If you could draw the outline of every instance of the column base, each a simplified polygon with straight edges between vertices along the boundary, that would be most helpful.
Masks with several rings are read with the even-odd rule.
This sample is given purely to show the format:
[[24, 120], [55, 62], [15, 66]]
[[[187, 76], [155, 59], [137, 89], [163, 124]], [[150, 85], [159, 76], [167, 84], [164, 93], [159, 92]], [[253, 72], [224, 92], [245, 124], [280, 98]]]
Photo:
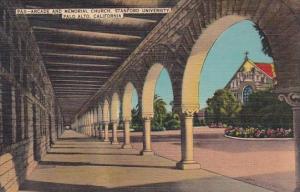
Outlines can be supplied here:
[[181, 161], [177, 163], [176, 166], [177, 169], [185, 170], [189, 170], [200, 169], [200, 164], [195, 161]]
[[150, 150], [144, 150], [140, 152], [140, 155], [147, 156], [154, 155], [154, 152]]
[[131, 144], [124, 144], [122, 147], [122, 149], [132, 149], [133, 148]]
[[117, 145], [121, 144], [117, 141], [114, 141], [110, 143], [113, 145]]
[[103, 142], [106, 143], [110, 143], [110, 140], [108, 139], [104, 139]]

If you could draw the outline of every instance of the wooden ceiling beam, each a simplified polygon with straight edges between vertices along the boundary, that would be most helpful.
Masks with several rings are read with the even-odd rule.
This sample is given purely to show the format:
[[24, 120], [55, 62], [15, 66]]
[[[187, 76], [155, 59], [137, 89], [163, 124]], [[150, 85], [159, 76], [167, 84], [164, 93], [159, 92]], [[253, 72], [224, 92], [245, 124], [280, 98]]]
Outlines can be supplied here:
[[55, 36], [72, 37], [78, 39], [82, 39], [96, 41], [110, 41], [115, 43], [122, 42], [132, 43], [140, 41], [142, 39], [140, 36], [128, 35], [124, 35], [112, 33], [96, 32], [86, 31], [74, 30], [64, 29], [45, 27], [38, 27], [34, 26], [33, 29], [36, 33], [41, 33], [45, 36], [49, 36], [53, 35]]
[[122, 19], [116, 19], [94, 20], [80, 20], [76, 19], [72, 20], [63, 20], [60, 18], [50, 16], [46, 17], [44, 16], [39, 18], [33, 15], [34, 16], [30, 17], [29, 16], [31, 25], [35, 27], [53, 28], [62, 29], [74, 30], [83, 31], [100, 32], [116, 34], [125, 35], [144, 37], [154, 26], [157, 22], [157, 20], [146, 19], [138, 18], [126, 17]]

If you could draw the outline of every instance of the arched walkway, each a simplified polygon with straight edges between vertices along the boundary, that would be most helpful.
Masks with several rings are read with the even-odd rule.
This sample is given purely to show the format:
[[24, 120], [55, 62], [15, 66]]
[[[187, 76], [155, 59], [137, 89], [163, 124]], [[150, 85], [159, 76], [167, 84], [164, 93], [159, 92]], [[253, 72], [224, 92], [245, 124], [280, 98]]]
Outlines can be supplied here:
[[130, 82], [128, 82], [125, 87], [124, 92], [122, 103], [123, 116], [124, 128], [124, 145], [121, 147], [125, 149], [130, 148], [132, 148], [130, 138], [130, 124], [132, 117], [131, 111], [133, 106], [132, 105], [132, 101], [133, 93], [135, 89], [132, 83]]
[[113, 125], [112, 137], [112, 144], [119, 144], [118, 139], [117, 133], [120, 117], [120, 101], [119, 97], [117, 93], [114, 93], [112, 97], [111, 106], [111, 121]]
[[[300, 143], [300, 120], [300, 104], [299, 100], [300, 88], [299, 63], [300, 55], [298, 54], [300, 50], [300, 27], [298, 14], [300, 7], [295, 1], [284, 2], [280, 0], [267, 1], [255, 0], [233, 1], [234, 0], [211, 1], [187, 0], [182, 2], [158, 25], [141, 45], [137, 51], [133, 54], [113, 78], [115, 84], [108, 83], [98, 98], [113, 94], [113, 93], [124, 86], [122, 81], [125, 79], [129, 82], [133, 79], [140, 82], [136, 84], [143, 84], [143, 89], [139, 92], [139, 96], [142, 100], [142, 113], [144, 120], [144, 154], [153, 154], [151, 147], [151, 119], [153, 116], [153, 104], [154, 89], [157, 78], [162, 68], [166, 65], [170, 74], [174, 91], [174, 100], [176, 108], [181, 113], [182, 125], [181, 137], [182, 141], [181, 145], [182, 159], [177, 165], [179, 169], [198, 169], [200, 166], [194, 161], [193, 154], [193, 114], [199, 110], [199, 91], [198, 87], [200, 74], [209, 51], [219, 36], [231, 26], [241, 21], [249, 20], [256, 24], [261, 31], [265, 36], [267, 41], [271, 48], [274, 61], [277, 71], [277, 80], [276, 91], [281, 94], [280, 98], [287, 101], [293, 108], [294, 118], [294, 125], [296, 144], [297, 164], [296, 168], [297, 180], [297, 185], [300, 189]], [[136, 74], [137, 77], [131, 78], [127, 74]]]
[[110, 118], [110, 114], [109, 103], [107, 99], [106, 98], [103, 104], [103, 116], [104, 132], [104, 142], [109, 142], [109, 128]]
[[151, 146], [151, 121], [153, 117], [154, 113], [153, 106], [153, 101], [155, 93], [155, 88], [157, 80], [159, 77], [160, 73], [163, 68], [163, 65], [159, 64], [154, 64], [150, 69], [146, 77], [143, 89], [142, 98], [142, 116], [144, 120], [144, 138], [143, 149], [142, 154], [145, 155], [153, 154], [153, 152]]

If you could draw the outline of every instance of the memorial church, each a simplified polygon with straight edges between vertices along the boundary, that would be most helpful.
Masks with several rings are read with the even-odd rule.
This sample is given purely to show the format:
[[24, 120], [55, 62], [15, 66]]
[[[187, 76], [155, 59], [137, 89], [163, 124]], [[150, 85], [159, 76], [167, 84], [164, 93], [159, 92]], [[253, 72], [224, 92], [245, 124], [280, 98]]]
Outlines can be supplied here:
[[249, 59], [248, 57], [248, 53], [246, 53], [246, 56], [244, 61], [240, 68], [237, 71], [225, 87], [227, 89], [228, 89], [233, 92], [234, 96], [242, 103], [247, 103], [249, 96], [250, 95], [254, 92], [258, 90], [265, 90], [272, 89], [276, 83], [276, 76], [273, 63], [267, 63], [255, 62]]

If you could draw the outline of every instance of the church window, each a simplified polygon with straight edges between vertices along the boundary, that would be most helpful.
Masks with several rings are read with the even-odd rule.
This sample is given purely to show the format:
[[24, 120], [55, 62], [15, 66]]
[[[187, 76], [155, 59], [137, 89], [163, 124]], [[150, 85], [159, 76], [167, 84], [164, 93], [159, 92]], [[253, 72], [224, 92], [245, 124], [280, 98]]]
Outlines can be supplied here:
[[249, 97], [253, 92], [253, 88], [252, 87], [248, 85], [249, 86], [244, 87], [243, 94], [243, 102], [244, 104], [248, 102], [249, 98]]

